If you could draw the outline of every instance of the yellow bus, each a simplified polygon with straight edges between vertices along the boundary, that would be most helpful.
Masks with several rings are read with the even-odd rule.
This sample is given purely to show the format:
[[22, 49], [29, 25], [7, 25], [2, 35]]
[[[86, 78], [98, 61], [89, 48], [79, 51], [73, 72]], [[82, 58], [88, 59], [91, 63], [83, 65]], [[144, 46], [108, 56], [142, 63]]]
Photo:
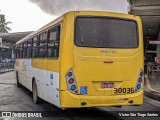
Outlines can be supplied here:
[[80, 108], [84, 107], [107, 106], [139, 105], [143, 103], [144, 78], [143, 73], [144, 62], [143, 41], [142, 25], [141, 20], [138, 16], [110, 12], [90, 11], [72, 11], [67, 13], [46, 25], [37, 31], [34, 32], [20, 40], [15, 45], [15, 55], [16, 59], [15, 66], [15, 73], [17, 81], [17, 86], [23, 85], [31, 91], [33, 92], [33, 98], [34, 104], [38, 102], [40, 98], [60, 108]]

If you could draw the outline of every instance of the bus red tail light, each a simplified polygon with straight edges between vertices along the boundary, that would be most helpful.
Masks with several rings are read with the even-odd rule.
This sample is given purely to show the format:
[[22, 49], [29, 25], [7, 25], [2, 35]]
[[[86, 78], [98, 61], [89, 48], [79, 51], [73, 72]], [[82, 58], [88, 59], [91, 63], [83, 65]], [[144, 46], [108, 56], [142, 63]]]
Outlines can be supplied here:
[[66, 74], [66, 81], [68, 88], [69, 91], [74, 94], [78, 94], [78, 89], [75, 77], [72, 69], [68, 70], [68, 72]]
[[136, 81], [135, 92], [136, 92], [140, 91], [142, 88], [142, 80], [143, 82], [142, 76], [143, 78], [143, 72], [141, 68], [139, 73], [137, 83]]
[[141, 83], [142, 82], [142, 78], [139, 78], [138, 81], [139, 82]]
[[74, 82], [74, 79], [70, 78], [68, 82], [71, 84]]

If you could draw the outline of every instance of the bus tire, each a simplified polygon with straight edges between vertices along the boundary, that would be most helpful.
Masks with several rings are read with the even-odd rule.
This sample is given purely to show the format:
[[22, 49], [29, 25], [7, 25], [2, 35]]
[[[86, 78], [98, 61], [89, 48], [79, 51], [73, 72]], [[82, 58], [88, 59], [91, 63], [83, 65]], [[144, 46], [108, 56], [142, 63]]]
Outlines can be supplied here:
[[40, 103], [40, 99], [38, 97], [37, 87], [36, 80], [34, 80], [33, 83], [33, 89], [32, 87], [33, 93], [32, 91], [33, 95], [33, 102], [36, 104]]
[[21, 83], [20, 85], [19, 80], [18, 72], [16, 72], [16, 80], [18, 89], [20, 86], [21, 88]]

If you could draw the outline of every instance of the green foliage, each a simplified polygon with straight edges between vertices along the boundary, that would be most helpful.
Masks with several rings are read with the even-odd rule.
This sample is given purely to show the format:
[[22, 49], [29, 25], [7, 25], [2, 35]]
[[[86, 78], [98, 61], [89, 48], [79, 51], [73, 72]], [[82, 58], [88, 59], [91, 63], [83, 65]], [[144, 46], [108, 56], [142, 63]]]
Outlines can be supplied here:
[[6, 21], [5, 16], [6, 15], [0, 14], [0, 33], [7, 33], [12, 30], [11, 28], [7, 27], [8, 24], [12, 24], [11, 23], [10, 21]]

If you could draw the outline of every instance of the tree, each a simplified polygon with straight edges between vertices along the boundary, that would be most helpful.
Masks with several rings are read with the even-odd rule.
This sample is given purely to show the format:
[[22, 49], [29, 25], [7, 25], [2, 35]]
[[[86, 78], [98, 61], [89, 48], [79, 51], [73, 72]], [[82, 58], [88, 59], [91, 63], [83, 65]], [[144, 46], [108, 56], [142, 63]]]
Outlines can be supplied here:
[[11, 23], [10, 21], [6, 21], [5, 16], [6, 15], [0, 14], [0, 33], [7, 33], [12, 30], [11, 28], [7, 27], [8, 24], [12, 24]]

